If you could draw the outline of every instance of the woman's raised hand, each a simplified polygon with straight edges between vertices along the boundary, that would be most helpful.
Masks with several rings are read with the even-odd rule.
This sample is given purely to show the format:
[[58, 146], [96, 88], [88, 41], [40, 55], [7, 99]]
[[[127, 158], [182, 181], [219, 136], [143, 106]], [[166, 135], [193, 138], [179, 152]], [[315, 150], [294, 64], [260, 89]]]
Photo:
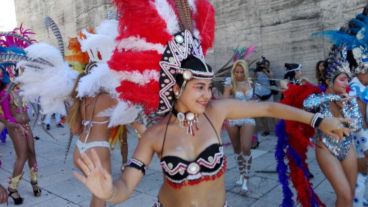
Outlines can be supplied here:
[[80, 168], [83, 174], [76, 172], [73, 173], [76, 178], [80, 181], [97, 197], [103, 200], [110, 200], [113, 196], [113, 185], [112, 176], [104, 169], [98, 156], [95, 150], [91, 148], [91, 156], [89, 156], [85, 153], [81, 153], [81, 157], [77, 159], [77, 164]]

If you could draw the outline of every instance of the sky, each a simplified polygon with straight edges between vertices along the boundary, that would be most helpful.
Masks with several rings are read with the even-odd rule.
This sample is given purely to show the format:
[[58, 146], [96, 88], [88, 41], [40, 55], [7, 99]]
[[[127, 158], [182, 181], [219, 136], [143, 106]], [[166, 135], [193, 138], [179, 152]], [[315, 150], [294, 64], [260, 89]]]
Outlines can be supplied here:
[[16, 26], [16, 18], [15, 11], [14, 0], [0, 0], [0, 31], [9, 31], [13, 30]]

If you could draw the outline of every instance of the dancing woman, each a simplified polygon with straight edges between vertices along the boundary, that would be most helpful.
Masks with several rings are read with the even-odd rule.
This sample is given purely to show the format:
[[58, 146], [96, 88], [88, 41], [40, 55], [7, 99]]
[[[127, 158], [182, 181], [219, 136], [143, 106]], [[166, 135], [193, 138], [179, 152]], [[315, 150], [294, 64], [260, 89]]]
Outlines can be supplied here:
[[[242, 191], [248, 191], [247, 182], [249, 178], [252, 160], [251, 151], [252, 137], [255, 127], [255, 120], [251, 118], [242, 118], [244, 119], [230, 120], [229, 121], [226, 127], [235, 153], [235, 158], [237, 162], [240, 173], [240, 177], [236, 184], [241, 185]], [[231, 78], [226, 78], [225, 81], [224, 97], [228, 98], [232, 97], [238, 100], [245, 101], [250, 101], [253, 97], [253, 87], [249, 81], [249, 77], [248, 64], [243, 60], [237, 60], [233, 65], [231, 72]]]
[[[353, 202], [355, 185], [357, 174], [357, 159], [352, 136], [346, 136], [340, 141], [335, 140], [323, 132], [318, 130], [316, 137], [316, 159], [322, 171], [331, 184], [336, 194], [336, 207], [347, 207], [352, 206]], [[314, 94], [308, 97], [304, 102], [304, 106], [307, 110], [319, 113], [325, 117], [347, 118], [354, 121], [346, 126], [356, 130], [361, 128], [362, 122], [361, 116], [357, 102], [355, 98], [348, 98], [347, 89], [349, 85], [350, 71], [348, 62], [344, 59], [343, 55], [339, 56], [340, 48], [335, 48], [332, 52], [330, 57], [327, 61], [327, 66], [324, 71], [324, 76], [328, 85], [326, 92], [321, 94]]]
[[[119, 11], [124, 14], [122, 21], [128, 25], [123, 29], [120, 41], [130, 40], [137, 30], [134, 26], [145, 25], [144, 31], [151, 32], [142, 32], [143, 42], [138, 41], [139, 45], [132, 45], [115, 53], [110, 61], [110, 65], [121, 69], [125, 67], [142, 68], [143, 64], [156, 75], [144, 87], [135, 79], [127, 79], [118, 89], [126, 100], [143, 104], [148, 112], [157, 110], [163, 117], [143, 134], [133, 156], [120, 178], [113, 182], [110, 174], [103, 168], [100, 160], [92, 148], [92, 156], [82, 153], [77, 162], [81, 169], [83, 174], [75, 173], [76, 177], [87, 186], [90, 191], [99, 198], [115, 203], [128, 199], [144, 175], [155, 153], [160, 158], [160, 162], [164, 175], [164, 182], [160, 189], [156, 206], [226, 206], [224, 175], [226, 164], [221, 138], [219, 136], [223, 122], [227, 119], [239, 119], [249, 117], [269, 116], [300, 121], [309, 124], [313, 118], [314, 114], [276, 103], [267, 103], [245, 102], [237, 100], [211, 100], [211, 80], [213, 76], [213, 71], [204, 61], [205, 51], [212, 45], [214, 28], [213, 14], [214, 10], [208, 1], [196, 1], [195, 5], [181, 4], [185, 1], [171, 3], [162, 0], [159, 6], [145, 0], [137, 1], [123, 0], [117, 2]], [[336, 137], [342, 137], [348, 130], [342, 127], [339, 119], [329, 118], [324, 119], [315, 117], [318, 121], [319, 126], [324, 132]], [[157, 36], [168, 45], [162, 52], [156, 44], [149, 43], [157, 41]], [[144, 62], [132, 58], [123, 60], [118, 58], [126, 55], [132, 57], [133, 53], [138, 58], [149, 56]], [[193, 23], [190, 19], [191, 14], [196, 22], [198, 38], [192, 35]], [[155, 34], [143, 23], [149, 21], [157, 26]], [[170, 23], [174, 22], [180, 20], [182, 29]], [[150, 100], [146, 100], [146, 94], [149, 90]], [[194, 6], [193, 14], [187, 11]], [[198, 40], [199, 36], [202, 41], [202, 49]], [[169, 11], [174, 12], [169, 15], [165, 12]], [[179, 13], [176, 19], [175, 10]], [[148, 47], [140, 47], [143, 43]], [[124, 60], [124, 64], [117, 64]], [[159, 90], [154, 90], [157, 86]]]

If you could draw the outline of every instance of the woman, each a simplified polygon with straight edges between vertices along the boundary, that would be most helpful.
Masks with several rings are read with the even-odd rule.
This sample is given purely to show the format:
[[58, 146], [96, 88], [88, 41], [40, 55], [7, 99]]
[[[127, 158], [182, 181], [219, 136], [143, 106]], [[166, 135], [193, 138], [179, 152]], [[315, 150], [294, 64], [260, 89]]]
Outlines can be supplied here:
[[[244, 191], [248, 191], [247, 180], [248, 182], [249, 177], [252, 159], [251, 153], [252, 137], [255, 127], [255, 120], [248, 118], [242, 118], [244, 119], [229, 120], [228, 124], [226, 128], [228, 132], [235, 153], [235, 157], [237, 162], [240, 173], [240, 177], [236, 184], [241, 185], [241, 189]], [[251, 100], [253, 97], [253, 89], [249, 80], [248, 64], [243, 60], [237, 60], [233, 65], [231, 72], [231, 78], [228, 78], [225, 80], [224, 97], [227, 98], [233, 97], [238, 100], [247, 101]]]
[[288, 83], [298, 84], [302, 84], [302, 68], [303, 68], [301, 64], [291, 63], [285, 63], [285, 67], [286, 71], [284, 75], [284, 79], [288, 80], [290, 82]]
[[[323, 132], [318, 131], [316, 138], [316, 159], [322, 171], [331, 184], [336, 194], [336, 207], [348, 207], [353, 205], [354, 192], [357, 174], [357, 159], [352, 136], [345, 136], [342, 140], [338, 142]], [[338, 59], [337, 60], [336, 55], [328, 58], [327, 66], [324, 71], [324, 76], [326, 79], [327, 87], [326, 92], [319, 95], [314, 94], [308, 97], [304, 102], [304, 107], [308, 110], [321, 113], [325, 117], [349, 118], [353, 123], [346, 125], [350, 128], [356, 130], [361, 128], [362, 121], [360, 112], [355, 98], [348, 98], [347, 89], [349, 85], [350, 71], [348, 63]], [[333, 52], [338, 54], [338, 51]]]
[[316, 79], [322, 91], [325, 91], [326, 89], [326, 81], [324, 76], [325, 62], [326, 61], [321, 60], [317, 62], [315, 69], [316, 75]]
[[[302, 70], [303, 66], [301, 64], [293, 63], [285, 63], [285, 70], [284, 79], [280, 81], [280, 87], [282, 91], [286, 91], [288, 88], [288, 84], [291, 84], [302, 85], [310, 81], [304, 77], [303, 76]], [[281, 99], [283, 98], [282, 96]]]
[[[117, 104], [117, 100], [111, 97], [111, 95], [103, 91], [102, 91], [95, 96], [89, 96], [78, 98], [75, 95], [74, 104], [68, 117], [68, 122], [74, 135], [79, 135], [79, 139], [76, 144], [73, 157], [75, 162], [79, 159], [81, 153], [90, 153], [92, 148], [96, 151], [99, 158], [103, 163], [102, 166], [107, 172], [111, 173], [110, 145], [108, 141], [110, 134], [110, 128], [108, 127], [109, 117], [103, 116], [99, 116], [99, 114], [109, 108], [113, 107]], [[92, 195], [91, 206], [106, 206], [106, 202]]]
[[31, 129], [29, 123], [29, 118], [27, 112], [27, 108], [24, 104], [16, 89], [11, 89], [2, 82], [1, 85], [0, 100], [2, 109], [4, 113], [2, 119], [5, 120], [8, 131], [11, 138], [12, 139], [16, 154], [16, 159], [12, 175], [10, 179], [8, 190], [9, 191], [9, 195], [13, 200], [15, 205], [19, 205], [23, 203], [23, 199], [18, 192], [17, 189], [23, 175], [23, 169], [26, 162], [28, 161], [28, 165], [30, 169], [30, 178], [34, 196], [37, 197], [41, 196], [41, 189], [38, 185], [37, 178], [37, 174], [38, 170], [37, 165], [34, 141]]
[[[221, 140], [218, 135], [225, 120], [249, 117], [272, 116], [278, 118], [296, 120], [309, 124], [314, 116], [310, 113], [276, 103], [259, 102], [247, 102], [236, 100], [211, 100], [211, 84], [212, 70], [197, 56], [189, 55], [181, 61], [180, 66], [177, 70], [163, 71], [160, 94], [166, 94], [161, 100], [169, 99], [174, 95], [175, 101], [163, 103], [158, 110], [170, 111], [161, 120], [146, 131], [141, 138], [133, 156], [121, 177], [113, 183], [111, 175], [104, 168], [94, 149], [90, 155], [83, 153], [77, 163], [84, 174], [75, 173], [76, 178], [86, 185], [90, 191], [100, 198], [115, 203], [127, 200], [145, 173], [146, 167], [151, 161], [154, 153], [160, 158], [165, 180], [160, 190], [156, 206], [226, 206], [224, 175], [226, 164]], [[337, 119], [327, 118], [320, 122], [320, 127], [323, 131], [336, 137], [331, 131], [335, 131], [340, 137], [349, 131], [342, 127]], [[180, 33], [170, 42], [170, 46], [166, 50], [174, 50], [163, 54], [170, 56], [162, 60], [170, 60], [171, 56], [181, 55], [175, 50], [179, 45], [186, 44], [183, 40], [190, 40], [190, 31]], [[171, 87], [167, 87], [171, 83], [164, 77], [175, 72], [175, 84]], [[188, 43], [193, 46], [199, 43]], [[172, 93], [165, 93], [172, 90]]]
[[[109, 62], [110, 67], [124, 75], [120, 85], [117, 89], [119, 96], [132, 104], [140, 104], [147, 113], [156, 112], [164, 116], [143, 134], [133, 155], [122, 175], [114, 184], [111, 175], [103, 168], [101, 162], [93, 149], [91, 151], [92, 157], [83, 153], [77, 162], [83, 174], [75, 173], [76, 177], [87, 186], [90, 191], [99, 198], [115, 203], [128, 199], [142, 178], [154, 154], [158, 155], [164, 175], [164, 182], [161, 187], [155, 206], [226, 206], [224, 175], [226, 168], [226, 161], [223, 150], [222, 142], [219, 136], [223, 122], [227, 119], [236, 119], [269, 115], [283, 118], [296, 119], [308, 124], [312, 118], [313, 114], [278, 104], [247, 102], [235, 100], [211, 100], [211, 81], [214, 76], [212, 69], [205, 63], [204, 56], [208, 48], [213, 44], [214, 32], [214, 7], [206, 0], [193, 2], [181, 1], [161, 1], [158, 5], [146, 0], [133, 1], [129, 0], [120, 0], [116, 2], [119, 13], [126, 14], [120, 17], [120, 34], [117, 41], [130, 45], [120, 45]], [[349, 131], [340, 126], [340, 122], [335, 119], [328, 118], [321, 123], [320, 127], [329, 134], [334, 130], [341, 136]], [[191, 31], [196, 31], [194, 36]], [[201, 39], [202, 45], [197, 40]]]

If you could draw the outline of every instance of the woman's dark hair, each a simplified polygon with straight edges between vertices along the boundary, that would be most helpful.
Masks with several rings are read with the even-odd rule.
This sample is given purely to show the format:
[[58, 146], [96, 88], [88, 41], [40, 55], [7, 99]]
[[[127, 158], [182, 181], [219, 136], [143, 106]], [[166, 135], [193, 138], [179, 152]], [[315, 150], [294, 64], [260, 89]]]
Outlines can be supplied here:
[[295, 75], [296, 75], [295, 71], [293, 71], [289, 72], [285, 73], [285, 74], [283, 78], [288, 80], [291, 81], [295, 79]]
[[319, 69], [319, 67], [322, 63], [325, 69], [327, 65], [326, 66], [326, 61], [322, 60], [321, 60], [319, 61], [318, 61], [315, 67], [316, 77], [316, 78], [319, 84], [320, 83], [324, 83], [324, 85], [326, 81], [324, 75], [323, 71], [322, 74]]
[[270, 61], [266, 59], [266, 58], [262, 56], [262, 59], [256, 63], [256, 70], [254, 71], [258, 72], [263, 71], [265, 69], [269, 69], [270, 63]]
[[[291, 81], [295, 80], [296, 71], [293, 69], [298, 69], [296, 68], [300, 67], [300, 64], [292, 63], [285, 63], [284, 65], [286, 69], [285, 76], [284, 74], [284, 79], [289, 79], [287, 80]], [[290, 71], [290, 70], [294, 70], [295, 71]]]
[[[212, 72], [212, 68], [208, 64], [204, 65], [205, 63], [196, 57], [192, 55], [190, 55], [184, 60], [183, 60], [181, 64], [181, 68], [191, 69], [197, 71], [203, 72], [207, 72], [207, 69]], [[180, 88], [183, 85], [184, 79], [182, 75], [183, 74], [176, 74], [175, 78], [176, 82]]]

